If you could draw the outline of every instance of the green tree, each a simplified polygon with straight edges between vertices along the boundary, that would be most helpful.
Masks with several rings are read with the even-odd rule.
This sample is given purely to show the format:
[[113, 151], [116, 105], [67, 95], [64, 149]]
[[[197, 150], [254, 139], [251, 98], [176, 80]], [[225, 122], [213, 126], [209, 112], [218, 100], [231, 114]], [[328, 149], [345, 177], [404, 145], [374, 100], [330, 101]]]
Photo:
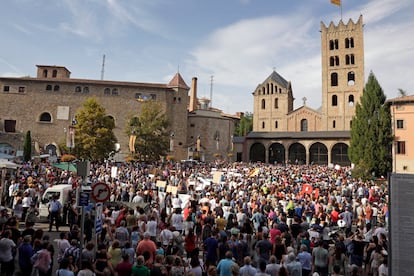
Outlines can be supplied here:
[[113, 118], [107, 116], [104, 107], [98, 104], [95, 98], [87, 98], [83, 104], [83, 107], [78, 110], [76, 114], [75, 137], [75, 146], [73, 152], [81, 159], [86, 159], [94, 161], [102, 161], [109, 157], [110, 153], [114, 151], [117, 140], [114, 134], [113, 130], [115, 126]]
[[156, 161], [160, 159], [160, 156], [166, 155], [169, 149], [169, 139], [170, 134], [168, 129], [169, 123], [164, 111], [163, 110], [160, 103], [152, 100], [142, 102], [142, 107], [140, 115], [137, 117], [131, 117], [128, 121], [126, 129], [127, 135], [136, 135], [135, 145], [134, 146], [137, 157], [143, 158], [146, 161]]
[[407, 94], [406, 90], [399, 88], [398, 91], [400, 97], [408, 96], [407, 95]]
[[244, 136], [248, 134], [253, 128], [253, 114], [249, 112], [246, 112], [240, 119], [240, 120], [239, 124], [235, 127], [234, 134], [236, 136]]
[[25, 162], [30, 161], [31, 159], [32, 150], [31, 143], [31, 132], [29, 131], [27, 131], [25, 136], [23, 148], [23, 157]]
[[385, 103], [386, 97], [381, 87], [372, 71], [369, 76], [359, 103], [356, 106], [356, 112], [352, 121], [351, 136], [349, 155], [351, 162], [356, 165], [355, 176], [366, 178], [372, 175], [379, 176], [385, 176], [391, 171], [392, 165], [391, 149], [393, 138], [392, 132], [391, 117], [389, 109]]

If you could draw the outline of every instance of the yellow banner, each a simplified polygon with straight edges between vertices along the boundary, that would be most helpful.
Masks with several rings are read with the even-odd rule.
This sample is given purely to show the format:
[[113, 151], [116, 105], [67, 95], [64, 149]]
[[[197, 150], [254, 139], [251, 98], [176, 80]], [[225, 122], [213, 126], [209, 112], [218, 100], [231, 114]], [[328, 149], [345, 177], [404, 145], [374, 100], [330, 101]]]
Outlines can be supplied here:
[[331, 0], [331, 3], [338, 6], [341, 6], [341, 0]]

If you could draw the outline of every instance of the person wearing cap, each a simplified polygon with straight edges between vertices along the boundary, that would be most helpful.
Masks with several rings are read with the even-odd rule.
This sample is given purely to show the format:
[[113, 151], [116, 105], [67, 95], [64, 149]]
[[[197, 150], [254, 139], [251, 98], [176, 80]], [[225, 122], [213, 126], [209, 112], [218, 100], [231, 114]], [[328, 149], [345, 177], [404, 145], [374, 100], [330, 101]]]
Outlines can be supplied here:
[[157, 249], [156, 244], [151, 239], [150, 240], [151, 236], [149, 232], [145, 232], [144, 235], [144, 239], [139, 242], [136, 249], [136, 254], [139, 255], [143, 255], [145, 251], [150, 253], [147, 263], [152, 265], [153, 261], [155, 257], [155, 253]]

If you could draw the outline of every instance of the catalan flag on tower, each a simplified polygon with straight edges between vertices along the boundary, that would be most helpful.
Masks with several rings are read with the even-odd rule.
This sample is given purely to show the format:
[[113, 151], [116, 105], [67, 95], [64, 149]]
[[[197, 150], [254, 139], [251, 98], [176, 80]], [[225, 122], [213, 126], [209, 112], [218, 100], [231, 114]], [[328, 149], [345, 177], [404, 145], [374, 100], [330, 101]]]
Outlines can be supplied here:
[[330, 0], [332, 4], [339, 6], [341, 6], [341, 0]]

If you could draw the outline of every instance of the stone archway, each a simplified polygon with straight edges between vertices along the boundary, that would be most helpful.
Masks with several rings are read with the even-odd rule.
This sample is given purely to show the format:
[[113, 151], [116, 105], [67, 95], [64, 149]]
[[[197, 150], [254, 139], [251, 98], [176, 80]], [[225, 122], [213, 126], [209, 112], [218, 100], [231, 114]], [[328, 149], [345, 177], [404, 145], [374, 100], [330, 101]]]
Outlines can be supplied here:
[[328, 151], [327, 147], [323, 144], [319, 142], [315, 142], [317, 143], [312, 144], [309, 150], [309, 163], [311, 164], [324, 165], [328, 165]]
[[331, 154], [331, 163], [336, 164], [343, 166], [345, 166], [343, 165], [349, 166], [351, 162], [350, 162], [348, 154], [348, 145], [344, 143], [337, 143], [332, 147]]
[[306, 149], [302, 144], [298, 143], [293, 143], [289, 148], [289, 153], [288, 157], [289, 163], [294, 164], [306, 164]]
[[284, 164], [286, 160], [285, 159], [285, 147], [280, 143], [274, 143], [270, 145], [269, 150], [269, 163], [272, 164], [276, 164], [274, 163], [280, 164]]
[[49, 154], [51, 156], [56, 156], [57, 154], [57, 149], [56, 145], [52, 144], [48, 144], [45, 148], [46, 154]]
[[249, 160], [252, 162], [265, 162], [265, 146], [261, 143], [255, 143], [251, 146], [250, 151], [250, 156]]

